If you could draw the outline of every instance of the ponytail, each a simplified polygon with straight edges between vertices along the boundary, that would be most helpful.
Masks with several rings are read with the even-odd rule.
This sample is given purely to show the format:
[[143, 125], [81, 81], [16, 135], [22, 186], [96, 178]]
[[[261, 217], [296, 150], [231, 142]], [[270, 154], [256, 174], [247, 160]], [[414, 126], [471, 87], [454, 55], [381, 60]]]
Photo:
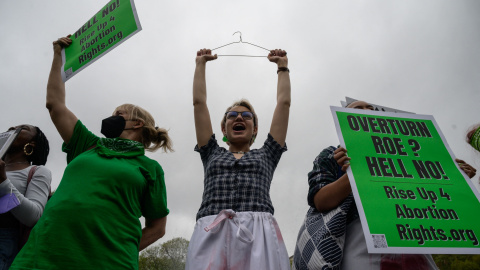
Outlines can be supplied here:
[[173, 152], [172, 143], [170, 138], [166, 129], [160, 128], [155, 126], [155, 120], [149, 112], [142, 108], [138, 106], [131, 104], [123, 104], [115, 109], [114, 113], [119, 110], [123, 110], [129, 114], [131, 119], [136, 120], [142, 121], [144, 124], [141, 138], [139, 140], [147, 151], [153, 152], [159, 149], [159, 148], [163, 148], [164, 152], [168, 151]]
[[163, 128], [155, 127], [144, 126], [143, 135], [143, 139], [142, 143], [143, 143], [146, 150], [153, 152], [161, 148], [162, 148], [164, 152], [168, 151], [173, 152], [172, 141], [169, 136], [167, 130]]

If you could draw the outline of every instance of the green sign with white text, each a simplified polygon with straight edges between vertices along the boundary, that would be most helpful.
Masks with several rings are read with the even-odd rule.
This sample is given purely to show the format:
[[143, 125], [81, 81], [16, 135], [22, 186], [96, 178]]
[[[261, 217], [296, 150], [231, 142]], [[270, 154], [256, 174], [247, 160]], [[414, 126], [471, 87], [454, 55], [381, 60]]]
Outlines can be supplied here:
[[399, 253], [480, 254], [480, 223], [478, 217], [480, 211], [479, 194], [467, 176], [461, 172], [445, 139], [432, 116], [398, 113], [379, 112], [331, 107], [341, 145], [346, 148], [351, 159], [348, 174], [360, 216], [369, 253]]
[[71, 36], [72, 44], [62, 51], [63, 66], [62, 71], [62, 78], [64, 82], [71, 78], [83, 69], [141, 30], [141, 26], [138, 18], [133, 0], [113, 0], [108, 3], [96, 14], [81, 27]]

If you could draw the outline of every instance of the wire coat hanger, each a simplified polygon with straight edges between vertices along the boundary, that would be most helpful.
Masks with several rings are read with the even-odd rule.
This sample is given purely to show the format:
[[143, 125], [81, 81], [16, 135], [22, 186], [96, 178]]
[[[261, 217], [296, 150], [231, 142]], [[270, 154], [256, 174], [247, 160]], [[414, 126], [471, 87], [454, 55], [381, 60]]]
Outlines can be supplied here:
[[[213, 51], [218, 49], [224, 47], [234, 44], [239, 43], [243, 43], [251, 45], [265, 50], [269, 52], [270, 52], [270, 50], [255, 44], [243, 41], [242, 38], [242, 33], [239, 31], [236, 32], [232, 34], [234, 35], [237, 33], [239, 33], [240, 37], [239, 41], [235, 42], [232, 42], [221, 46], [213, 49], [211, 50]], [[261, 56], [243, 55], [216, 55], [219, 56], [232, 56], [249, 57], [268, 57], [266, 56]]]

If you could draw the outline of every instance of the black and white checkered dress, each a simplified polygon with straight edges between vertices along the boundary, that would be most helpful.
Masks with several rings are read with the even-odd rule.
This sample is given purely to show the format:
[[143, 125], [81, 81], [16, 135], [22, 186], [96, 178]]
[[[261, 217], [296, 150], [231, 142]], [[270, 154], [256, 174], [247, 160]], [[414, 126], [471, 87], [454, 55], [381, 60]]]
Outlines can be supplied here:
[[281, 147], [270, 134], [262, 147], [245, 153], [240, 159], [236, 159], [232, 153], [219, 146], [213, 134], [206, 146], [194, 149], [201, 154], [205, 174], [203, 200], [197, 215], [197, 221], [189, 245], [186, 263], [186, 270], [221, 269], [253, 269], [276, 270], [291, 270], [287, 251], [278, 224], [273, 216], [274, 210], [269, 194], [270, 186], [275, 169], [286, 146]]
[[283, 148], [274, 139], [269, 133], [268, 137], [261, 149], [254, 149], [244, 154], [242, 158], [236, 159], [233, 154], [224, 148], [219, 146], [214, 134], [210, 139], [206, 145], [199, 148], [195, 146], [195, 151], [199, 152], [204, 166], [204, 190], [202, 202], [196, 217], [197, 220], [203, 217], [211, 215], [216, 215], [222, 210], [227, 209], [231, 209], [237, 212], [243, 212], [247, 211], [256, 212], [265, 212], [274, 214], [274, 208], [271, 201], [269, 191], [274, 172], [283, 152], [287, 150], [286, 144]]

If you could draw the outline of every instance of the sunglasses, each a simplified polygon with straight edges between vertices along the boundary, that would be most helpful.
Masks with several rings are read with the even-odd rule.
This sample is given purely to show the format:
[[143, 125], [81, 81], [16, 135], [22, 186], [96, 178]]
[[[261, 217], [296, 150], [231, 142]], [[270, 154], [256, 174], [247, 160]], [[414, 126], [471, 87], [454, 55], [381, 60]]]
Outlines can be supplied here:
[[239, 112], [235, 111], [229, 111], [225, 113], [226, 119], [233, 119], [237, 118], [239, 113], [244, 120], [249, 120], [253, 119], [254, 114], [252, 112], [248, 111]]

